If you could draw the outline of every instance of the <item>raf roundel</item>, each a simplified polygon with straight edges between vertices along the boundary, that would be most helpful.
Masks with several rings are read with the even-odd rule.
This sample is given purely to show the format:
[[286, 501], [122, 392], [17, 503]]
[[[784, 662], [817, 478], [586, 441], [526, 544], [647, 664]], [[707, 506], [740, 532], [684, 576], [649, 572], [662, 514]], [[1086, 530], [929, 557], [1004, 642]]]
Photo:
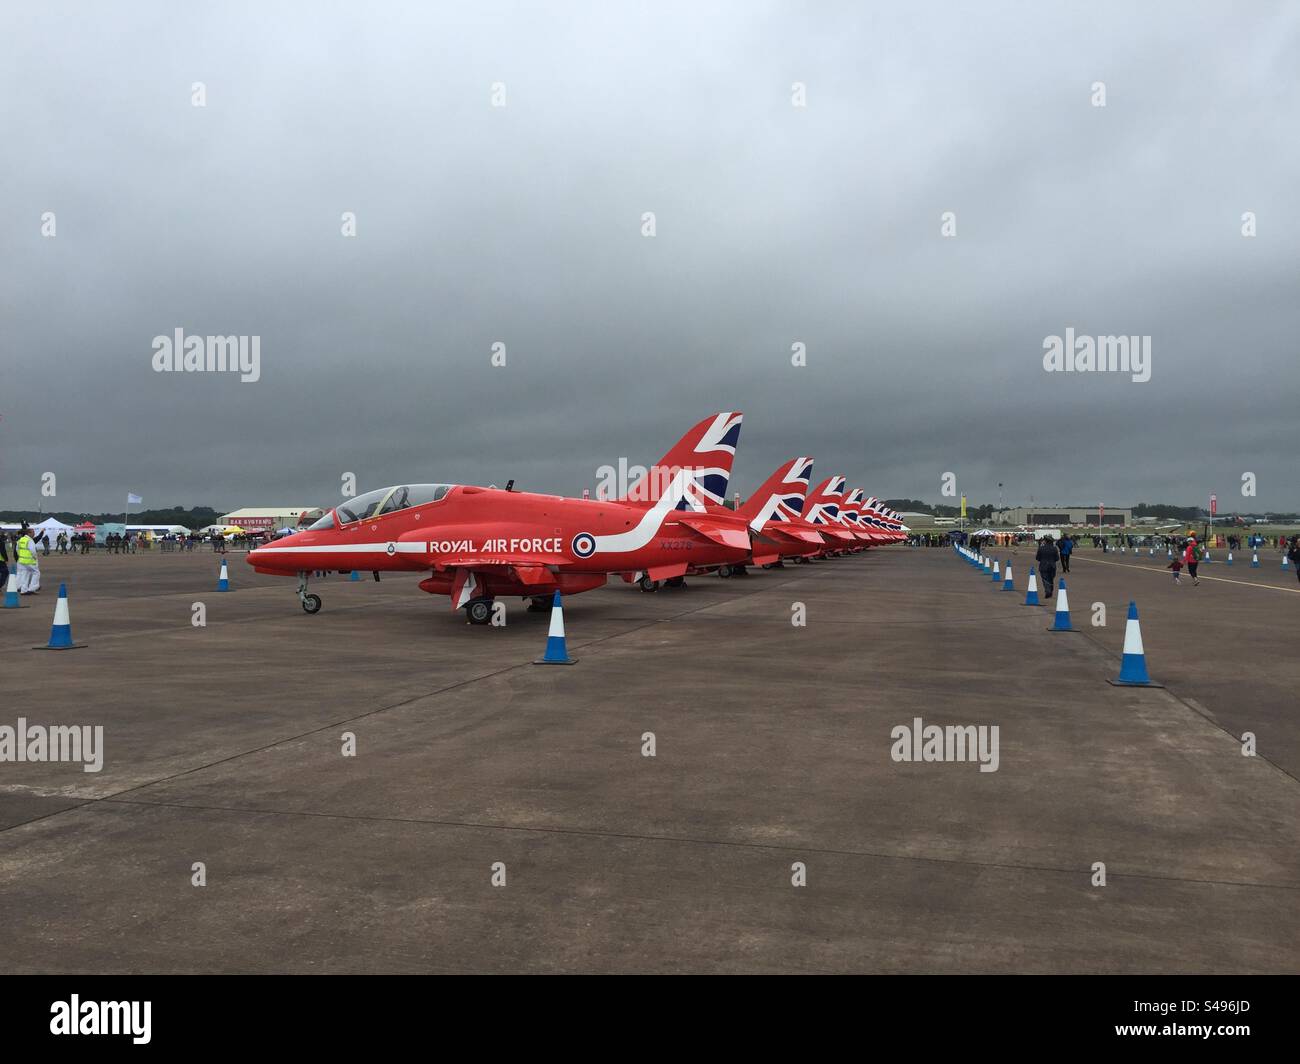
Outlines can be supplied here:
[[596, 547], [595, 539], [591, 534], [583, 532], [575, 535], [571, 543], [571, 548], [574, 555], [579, 558], [589, 558], [595, 553]]

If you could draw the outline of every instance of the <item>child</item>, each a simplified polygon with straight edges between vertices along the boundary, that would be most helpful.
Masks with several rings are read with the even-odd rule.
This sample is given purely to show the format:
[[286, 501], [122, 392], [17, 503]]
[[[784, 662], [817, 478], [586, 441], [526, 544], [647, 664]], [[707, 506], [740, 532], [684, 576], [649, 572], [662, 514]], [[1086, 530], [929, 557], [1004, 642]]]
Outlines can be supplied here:
[[1181, 570], [1183, 566], [1183, 562], [1181, 557], [1175, 556], [1167, 568], [1173, 571], [1173, 580], [1175, 584], [1181, 584]]

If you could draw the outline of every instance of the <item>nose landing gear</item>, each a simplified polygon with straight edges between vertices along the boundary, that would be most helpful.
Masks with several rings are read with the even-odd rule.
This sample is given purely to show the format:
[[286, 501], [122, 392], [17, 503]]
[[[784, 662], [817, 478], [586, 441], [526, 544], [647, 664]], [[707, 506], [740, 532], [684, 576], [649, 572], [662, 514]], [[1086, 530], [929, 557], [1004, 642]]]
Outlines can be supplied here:
[[299, 582], [298, 593], [302, 609], [308, 614], [318, 613], [322, 607], [322, 601], [319, 596], [307, 592], [309, 573], [304, 571], [299, 573]]

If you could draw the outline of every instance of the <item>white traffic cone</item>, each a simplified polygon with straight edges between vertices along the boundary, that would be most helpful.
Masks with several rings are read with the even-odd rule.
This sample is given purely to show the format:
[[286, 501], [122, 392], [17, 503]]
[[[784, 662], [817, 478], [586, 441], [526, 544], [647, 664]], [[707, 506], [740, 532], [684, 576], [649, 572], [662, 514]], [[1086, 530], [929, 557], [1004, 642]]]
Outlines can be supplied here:
[[1064, 632], [1072, 632], [1077, 630], [1072, 628], [1069, 611], [1068, 596], [1065, 581], [1062, 577], [1057, 588], [1057, 601], [1054, 622], [1049, 631]]
[[1125, 631], [1121, 669], [1118, 678], [1109, 681], [1112, 685], [1125, 686], [1163, 687], [1163, 685], [1151, 682], [1148, 674], [1136, 605], [1130, 601]]
[[1035, 567], [1031, 566], [1028, 579], [1027, 592], [1023, 605], [1030, 606], [1039, 606], [1038, 587]]
[[26, 608], [25, 604], [21, 603], [18, 589], [16, 572], [11, 571], [8, 576], [3, 604], [3, 608], [8, 609]]
[[77, 644], [73, 642], [71, 630], [66, 584], [60, 584], [54, 617], [48, 645], [32, 649], [62, 650], [82, 648], [86, 644]]
[[557, 590], [554, 594], [547, 644], [543, 659], [536, 660], [533, 664], [554, 664], [571, 665], [577, 661], [568, 657], [563, 618], [561, 593]]

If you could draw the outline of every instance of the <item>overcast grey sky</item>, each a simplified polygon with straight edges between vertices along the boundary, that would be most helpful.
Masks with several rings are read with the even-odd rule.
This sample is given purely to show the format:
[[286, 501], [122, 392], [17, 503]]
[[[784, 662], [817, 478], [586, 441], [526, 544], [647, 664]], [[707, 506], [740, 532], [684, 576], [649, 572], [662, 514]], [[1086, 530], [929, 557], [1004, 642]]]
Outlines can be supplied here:
[[[746, 412], [732, 488], [747, 491], [784, 459], [804, 453], [880, 497], [939, 498], [944, 471], [973, 499], [1052, 502], [1220, 501], [1220, 509], [1300, 509], [1296, 423], [1300, 381], [1300, 5], [1293, 3], [456, 3], [5, 3], [0, 54], [0, 509], [37, 506], [42, 472], [59, 477], [48, 511], [118, 509], [129, 489], [153, 505], [333, 504], [344, 472], [356, 472], [361, 490], [402, 481], [490, 482], [574, 494], [595, 483], [600, 464], [655, 461], [693, 422], [718, 409]], [[175, 331], [261, 336], [261, 379], [153, 372], [152, 338]], [[1044, 372], [1043, 341], [1065, 331], [1152, 336], [1152, 379]], [[1257, 474], [1258, 498], [1240, 498], [1245, 471]], [[341, 236], [342, 212], [356, 212], [357, 236]], [[941, 236], [942, 212], [956, 212], [956, 237]], [[794, 342], [807, 344], [807, 367], [790, 365]], [[1256, 213], [1258, 236], [1242, 237], [1243, 212]], [[495, 341], [506, 343], [506, 367], [489, 364]], [[792, 106], [792, 83], [806, 84], [806, 107]], [[192, 106], [192, 83], [204, 82], [207, 106]], [[494, 82], [505, 83], [506, 107], [491, 106]], [[55, 212], [57, 236], [41, 235], [45, 211]], [[656, 213], [656, 236], [641, 235], [645, 211]]]

